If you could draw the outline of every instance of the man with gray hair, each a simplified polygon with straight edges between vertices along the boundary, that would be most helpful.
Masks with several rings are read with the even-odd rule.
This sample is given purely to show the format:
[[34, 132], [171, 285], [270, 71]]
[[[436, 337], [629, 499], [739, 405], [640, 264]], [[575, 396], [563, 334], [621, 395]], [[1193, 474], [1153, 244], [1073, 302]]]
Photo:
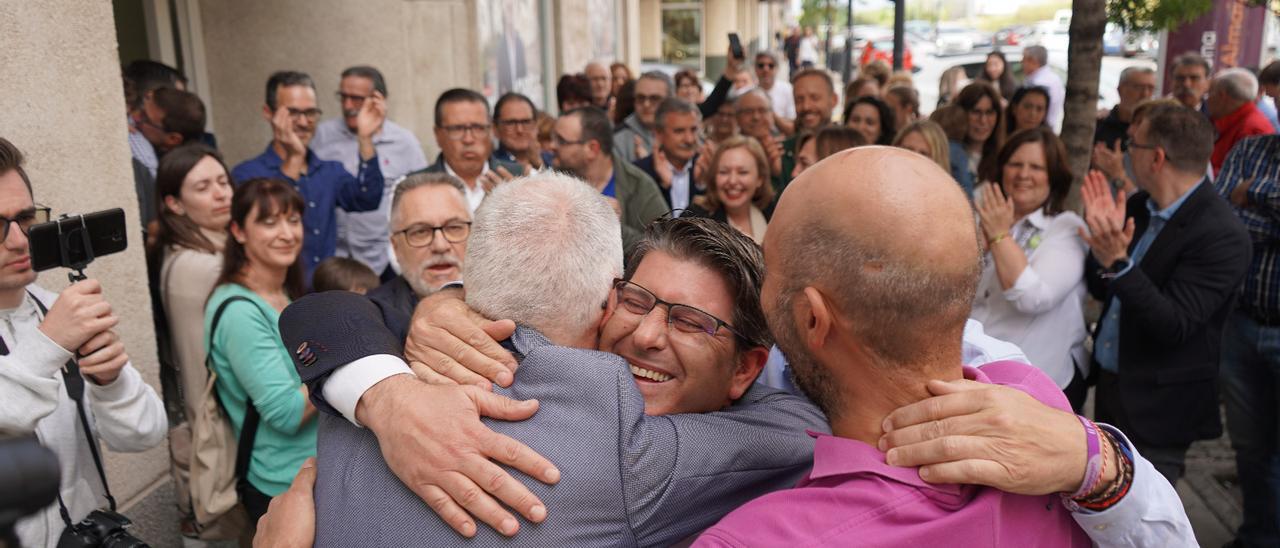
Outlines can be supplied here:
[[669, 97], [659, 105], [655, 118], [655, 134], [657, 146], [652, 154], [635, 161], [634, 165], [646, 173], [660, 187], [668, 209], [686, 209], [694, 197], [705, 193], [705, 187], [696, 177], [695, 170], [698, 160], [699, 137], [701, 126], [701, 113], [695, 105], [676, 97]]
[[[455, 176], [440, 172], [420, 172], [403, 179], [396, 187], [390, 203], [390, 249], [402, 273], [369, 292], [365, 298], [378, 308], [385, 328], [395, 333], [408, 329], [415, 308], [421, 299], [461, 281], [463, 264], [472, 219], [463, 182]], [[360, 394], [384, 378], [383, 372], [397, 369], [395, 364], [375, 356], [358, 367], [349, 367], [335, 371], [330, 377], [330, 395], [335, 402], [358, 399]]]
[[620, 127], [616, 129], [613, 146], [616, 153], [629, 163], [648, 155], [653, 150], [654, 128], [657, 109], [660, 103], [672, 94], [674, 87], [670, 77], [659, 71], [644, 72], [636, 81], [634, 88], [634, 112], [622, 121]]
[[1240, 141], [1248, 137], [1273, 134], [1275, 130], [1267, 119], [1255, 104], [1259, 87], [1257, 78], [1247, 69], [1237, 67], [1227, 69], [1215, 75], [1210, 84], [1206, 105], [1210, 118], [1213, 122], [1219, 136], [1215, 142], [1211, 160], [1214, 172], [1219, 172], [1229, 152]]
[[1049, 102], [1046, 122], [1058, 132], [1061, 128], [1065, 95], [1065, 87], [1061, 79], [1048, 65], [1048, 52], [1046, 47], [1035, 45], [1024, 48], [1022, 62], [1024, 75], [1023, 87], [1041, 86], [1049, 90]]
[[1149, 67], [1133, 66], [1125, 69], [1121, 72], [1118, 87], [1119, 102], [1107, 115], [1099, 120], [1095, 130], [1094, 143], [1101, 143], [1105, 148], [1123, 151], [1123, 142], [1127, 137], [1134, 110], [1141, 103], [1151, 98], [1155, 91], [1156, 81], [1155, 71]]

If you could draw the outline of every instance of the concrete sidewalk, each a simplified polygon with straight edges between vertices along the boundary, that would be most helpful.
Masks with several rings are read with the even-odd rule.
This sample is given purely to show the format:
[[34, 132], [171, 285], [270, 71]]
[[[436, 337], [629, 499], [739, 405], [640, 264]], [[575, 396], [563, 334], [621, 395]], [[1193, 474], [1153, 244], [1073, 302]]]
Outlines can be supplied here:
[[1222, 438], [1194, 443], [1188, 453], [1186, 473], [1176, 487], [1194, 529], [1198, 541], [1204, 548], [1218, 548], [1232, 540], [1242, 518], [1242, 497], [1236, 477], [1234, 452], [1225, 433]]

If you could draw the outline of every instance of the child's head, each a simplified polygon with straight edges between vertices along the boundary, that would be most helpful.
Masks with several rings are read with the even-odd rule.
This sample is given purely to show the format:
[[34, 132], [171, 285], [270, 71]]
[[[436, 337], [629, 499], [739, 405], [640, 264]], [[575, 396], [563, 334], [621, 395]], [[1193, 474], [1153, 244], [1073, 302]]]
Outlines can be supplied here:
[[343, 290], [363, 294], [380, 285], [378, 276], [366, 265], [353, 259], [342, 257], [332, 257], [320, 263], [314, 272], [312, 283], [315, 292], [320, 292], [334, 290]]

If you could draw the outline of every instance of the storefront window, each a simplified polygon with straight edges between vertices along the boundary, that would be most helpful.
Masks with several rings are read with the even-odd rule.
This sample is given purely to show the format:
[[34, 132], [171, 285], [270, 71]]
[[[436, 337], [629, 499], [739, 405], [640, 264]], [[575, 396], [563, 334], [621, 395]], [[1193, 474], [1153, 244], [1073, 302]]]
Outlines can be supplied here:
[[697, 71], [702, 71], [702, 14], [701, 5], [697, 3], [683, 3], [665, 2], [662, 7], [662, 28], [663, 32], [662, 61], [669, 64], [678, 65]]

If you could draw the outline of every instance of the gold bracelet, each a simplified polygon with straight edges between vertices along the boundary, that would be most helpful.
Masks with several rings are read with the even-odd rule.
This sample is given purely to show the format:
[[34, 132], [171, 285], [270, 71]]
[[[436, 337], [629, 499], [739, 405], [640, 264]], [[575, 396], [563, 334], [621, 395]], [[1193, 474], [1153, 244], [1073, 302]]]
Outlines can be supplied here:
[[988, 240], [988, 248], [992, 247], [996, 244], [1008, 237], [1008, 232], [1004, 232], [994, 238]]

